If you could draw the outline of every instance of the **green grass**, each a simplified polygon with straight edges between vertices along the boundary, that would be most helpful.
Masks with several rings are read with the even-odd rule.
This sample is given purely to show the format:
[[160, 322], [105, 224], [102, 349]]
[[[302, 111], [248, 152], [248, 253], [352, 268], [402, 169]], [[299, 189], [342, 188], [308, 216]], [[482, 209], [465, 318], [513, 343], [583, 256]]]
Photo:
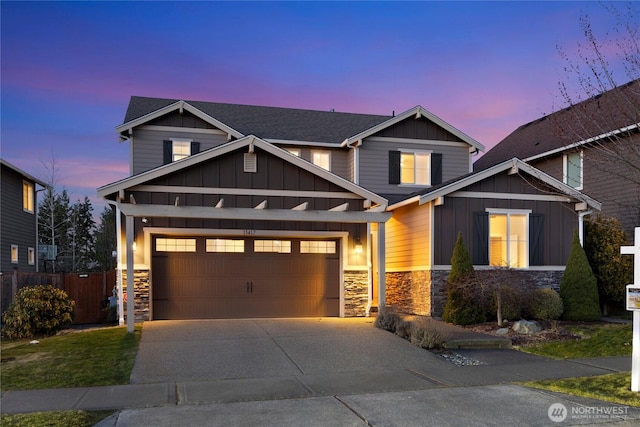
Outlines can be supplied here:
[[85, 411], [75, 410], [73, 411], [41, 412], [25, 414], [6, 415], [6, 414], [0, 416], [0, 424], [4, 427], [54, 427], [58, 426], [63, 427], [91, 427], [114, 412], [112, 411], [93, 411], [87, 412]]
[[555, 341], [531, 346], [523, 346], [519, 350], [543, 356], [562, 359], [604, 357], [621, 356], [630, 356], [632, 352], [632, 324], [586, 324], [584, 325], [575, 325], [565, 327], [573, 333], [582, 336], [582, 339], [572, 340]]
[[640, 407], [640, 393], [630, 391], [631, 379], [631, 373], [627, 372], [599, 376], [561, 379], [557, 380], [547, 380], [523, 383], [525, 386], [547, 390], [610, 402], [628, 406]]
[[137, 326], [134, 334], [127, 334], [125, 327], [109, 327], [86, 331], [81, 331], [40, 339], [38, 344], [30, 344], [29, 340], [13, 341], [2, 341], [0, 346], [2, 357], [0, 377], [2, 391], [15, 390], [99, 386], [128, 384], [136, 354], [141, 333], [141, 327]]

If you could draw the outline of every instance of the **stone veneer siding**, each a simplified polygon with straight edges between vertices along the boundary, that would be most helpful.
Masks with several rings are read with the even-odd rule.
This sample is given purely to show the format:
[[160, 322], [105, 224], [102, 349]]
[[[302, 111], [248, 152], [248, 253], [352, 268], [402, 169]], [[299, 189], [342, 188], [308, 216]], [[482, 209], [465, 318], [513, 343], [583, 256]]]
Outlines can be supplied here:
[[[150, 293], [149, 270], [134, 270], [134, 296], [135, 300], [134, 305], [134, 320], [137, 322], [150, 320]], [[127, 284], [127, 270], [122, 270], [123, 292], [126, 292]], [[126, 318], [126, 303], [125, 305], [125, 320]]]
[[346, 271], [343, 273], [344, 285], [344, 313], [345, 317], [351, 317], [366, 316], [369, 294], [368, 290], [369, 286], [368, 271]]
[[[437, 317], [441, 317], [447, 298], [447, 287], [449, 271], [443, 270], [434, 270], [430, 271], [398, 272], [386, 273], [386, 303], [400, 311], [407, 313]], [[551, 288], [558, 292], [564, 271], [509, 270], [509, 273], [515, 284], [540, 288]], [[476, 270], [476, 274], [481, 277], [485, 274], [490, 274], [493, 270]]]

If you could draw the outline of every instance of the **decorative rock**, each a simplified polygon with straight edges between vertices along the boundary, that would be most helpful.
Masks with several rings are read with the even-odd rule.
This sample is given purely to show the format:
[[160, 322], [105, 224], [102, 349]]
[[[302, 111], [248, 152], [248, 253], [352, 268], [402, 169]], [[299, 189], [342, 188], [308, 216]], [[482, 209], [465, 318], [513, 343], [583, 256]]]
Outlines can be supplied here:
[[507, 328], [501, 328], [496, 331], [496, 335], [506, 335], [508, 333], [509, 329]]
[[533, 321], [520, 320], [515, 323], [512, 328], [514, 332], [521, 334], [525, 334], [530, 335], [539, 332], [541, 328], [537, 322]]

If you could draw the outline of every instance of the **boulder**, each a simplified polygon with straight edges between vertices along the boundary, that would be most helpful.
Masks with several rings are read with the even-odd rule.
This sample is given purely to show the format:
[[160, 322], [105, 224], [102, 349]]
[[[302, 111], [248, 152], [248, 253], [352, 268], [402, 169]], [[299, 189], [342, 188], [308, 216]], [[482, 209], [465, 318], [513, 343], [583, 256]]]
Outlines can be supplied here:
[[540, 325], [534, 321], [522, 320], [515, 322], [512, 328], [514, 332], [521, 334], [525, 334], [529, 335], [534, 334], [540, 331], [541, 329]]
[[496, 335], [506, 335], [508, 333], [509, 329], [507, 328], [501, 328], [496, 331]]

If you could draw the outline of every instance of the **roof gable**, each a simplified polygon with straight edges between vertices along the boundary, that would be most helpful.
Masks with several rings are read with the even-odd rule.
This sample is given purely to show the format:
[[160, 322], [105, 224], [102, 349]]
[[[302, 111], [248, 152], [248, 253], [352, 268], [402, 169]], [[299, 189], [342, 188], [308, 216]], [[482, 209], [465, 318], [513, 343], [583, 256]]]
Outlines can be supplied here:
[[474, 170], [481, 170], [509, 159], [516, 157], [527, 161], [591, 142], [596, 138], [606, 137], [619, 130], [632, 131], [640, 126], [640, 79], [626, 84], [529, 123], [522, 125], [495, 146], [474, 163]]

